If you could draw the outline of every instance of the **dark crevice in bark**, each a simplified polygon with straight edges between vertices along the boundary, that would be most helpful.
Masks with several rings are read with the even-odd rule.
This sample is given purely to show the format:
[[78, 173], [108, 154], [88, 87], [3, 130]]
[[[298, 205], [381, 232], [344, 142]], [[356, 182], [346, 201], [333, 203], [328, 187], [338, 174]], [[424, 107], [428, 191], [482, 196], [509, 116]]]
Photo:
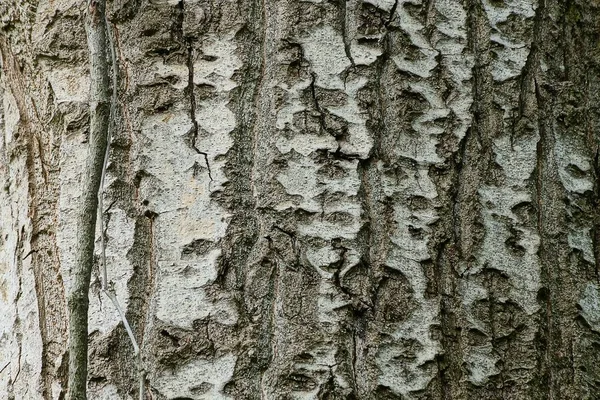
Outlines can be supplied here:
[[[264, 375], [272, 361], [274, 356], [273, 339], [277, 329], [277, 304], [281, 301], [280, 294], [280, 288], [281, 268], [277, 260], [273, 262], [269, 262], [271, 266], [271, 271], [269, 275], [269, 290], [263, 304], [266, 307], [265, 316], [259, 335], [257, 342], [258, 346], [267, 346], [257, 353], [256, 359], [258, 362], [256, 366], [258, 370], [253, 373], [260, 373], [260, 386], [263, 386]], [[270, 249], [272, 245], [272, 240], [268, 237]]]
[[[138, 215], [135, 219], [133, 242], [130, 250], [127, 254], [127, 258], [133, 268], [133, 275], [126, 284], [130, 294], [126, 314], [128, 320], [138, 340], [140, 351], [144, 348], [144, 343], [146, 338], [148, 323], [151, 318], [151, 300], [155, 294], [156, 260], [154, 237], [154, 216]], [[136, 382], [138, 377], [135, 363], [127, 364], [131, 365], [122, 376], [116, 376], [110, 381], [121, 380], [120, 389], [135, 398]], [[122, 351], [115, 352], [119, 357], [128, 360], [136, 360], [129, 338], [121, 334], [119, 344]], [[153, 359], [150, 355], [142, 354], [146, 357]]]
[[241, 81], [234, 95], [237, 106], [235, 110], [237, 126], [231, 133], [234, 143], [229, 151], [230, 159], [225, 168], [231, 182], [225, 189], [225, 205], [227, 209], [235, 210], [222, 243], [224, 255], [221, 259], [216, 282], [223, 287], [229, 287], [235, 290], [242, 291], [244, 286], [246, 261], [251, 250], [258, 239], [256, 235], [258, 224], [255, 208], [257, 203], [253, 195], [253, 179], [252, 175], [256, 145], [254, 132], [257, 115], [253, 110], [259, 100], [259, 92], [262, 82], [264, 70], [263, 48], [265, 44], [260, 26], [262, 19], [262, 5], [259, 0], [251, 4], [251, 14], [257, 19], [254, 23], [252, 31], [246, 26], [238, 36], [249, 49], [246, 54], [245, 67], [238, 75]]
[[[552, 325], [549, 321], [551, 313], [551, 306], [549, 293], [544, 283], [549, 281], [548, 272], [545, 264], [542, 259], [540, 275], [542, 283], [542, 287], [537, 295], [537, 299], [541, 306], [539, 329], [536, 335], [537, 365], [539, 384], [548, 399], [550, 396], [552, 388], [550, 386], [550, 361], [548, 356], [549, 340], [551, 333], [550, 329]], [[540, 128], [540, 138], [537, 145], [535, 179], [535, 196], [534, 201], [536, 205], [537, 216], [537, 228], [538, 232], [542, 233], [542, 216], [541, 209], [542, 177], [541, 175], [543, 158], [542, 137], [543, 133]], [[544, 243], [543, 236], [540, 234], [540, 242], [539, 249], [540, 255], [544, 254]], [[538, 90], [536, 81], [536, 94]], [[537, 123], [541, 126], [541, 121]]]
[[183, 28], [183, 22], [185, 10], [185, 1], [181, 0], [179, 3], [180, 13], [179, 20], [182, 37], [186, 50], [186, 63], [188, 70], [188, 84], [186, 89], [190, 100], [190, 112], [189, 112], [192, 124], [191, 130], [188, 134], [190, 138], [191, 146], [196, 153], [203, 155], [208, 173], [209, 178], [212, 183], [213, 180], [212, 173], [207, 152], [200, 150], [196, 144], [198, 138], [199, 130], [198, 123], [196, 119], [196, 112], [197, 104], [195, 96], [194, 71], [194, 64], [195, 58], [193, 42], [192, 38], [186, 37]]
[[597, 283], [600, 284], [600, 205], [600, 150], [597, 143], [593, 142], [590, 146], [594, 151], [592, 170], [593, 174], [594, 188], [594, 198], [593, 202], [594, 214], [594, 223], [590, 232], [592, 239], [592, 245], [595, 263], [594, 264], [594, 273]]
[[[20, 317], [17, 314], [13, 324], [16, 335], [15, 334], [18, 349], [17, 366], [17, 371], [14, 376], [14, 378], [10, 376], [7, 383], [7, 392], [9, 400], [15, 400], [14, 393], [14, 384], [19, 377], [21, 370], [22, 337], [21, 322]], [[18, 278], [18, 291], [14, 302], [15, 306], [18, 306], [18, 302], [22, 293], [22, 280], [21, 280], [23, 269], [23, 260], [26, 258], [22, 255], [24, 251], [23, 246], [23, 241], [25, 233], [24, 227], [16, 232], [15, 231], [17, 237], [14, 258], [15, 256], [16, 271]], [[9, 366], [12, 362], [12, 358], [8, 364]]]
[[[590, 189], [582, 193], [569, 184], [571, 179], [597, 179], [595, 167], [597, 152], [597, 137], [589, 131], [587, 120], [597, 108], [588, 108], [589, 95], [597, 97], [597, 91], [587, 92], [593, 81], [589, 75], [598, 64], [597, 40], [593, 39], [587, 45], [586, 38], [596, 37], [600, 13], [598, 8], [584, 2], [574, 1], [561, 2], [545, 1], [544, 26], [539, 39], [545, 68], [540, 73], [536, 88], [540, 107], [540, 124], [546, 131], [540, 133], [542, 164], [545, 170], [540, 171], [541, 238], [545, 248], [540, 249], [540, 256], [545, 262], [549, 303], [550, 307], [546, 316], [549, 326], [547, 356], [550, 371], [549, 394], [558, 398], [584, 397], [590, 393], [597, 393], [598, 370], [592, 366], [598, 362], [593, 342], [597, 341], [597, 334], [590, 331], [583, 321], [579, 302], [597, 277], [597, 204], [594, 191], [599, 183], [595, 182]], [[590, 227], [594, 266], [584, 259], [582, 253], [566, 235]], [[588, 160], [591, 168], [585, 172], [572, 165], [566, 167], [560, 161], [565, 156]]]
[[213, 181], [212, 174], [207, 152], [199, 150], [196, 144], [198, 136], [198, 123], [196, 119], [196, 102], [194, 90], [194, 51], [190, 42], [187, 49], [187, 64], [189, 72], [188, 88], [190, 99], [190, 114], [193, 126], [191, 134], [191, 144], [194, 150], [199, 154], [203, 155], [207, 168], [210, 181]]
[[[535, 35], [524, 67], [519, 79], [518, 113], [513, 122], [511, 140], [511, 148], [516, 137], [514, 136], [520, 133], [533, 133], [537, 122], [535, 113], [537, 110], [533, 109], [533, 103], [535, 103], [535, 97], [534, 82], [539, 66], [539, 45], [536, 41]], [[540, 9], [536, 9], [536, 16], [534, 22], [534, 32], [538, 32], [541, 21], [540, 18]]]
[[[569, 1], [564, 5], [565, 13], [563, 25], [563, 34], [565, 58], [565, 69], [566, 77], [578, 91], [571, 94], [569, 106], [565, 107], [565, 123], [572, 134], [580, 134], [586, 138], [583, 142], [587, 149], [582, 155], [589, 157], [591, 168], [587, 171], [578, 171], [584, 176], [588, 174], [590, 179], [593, 183], [592, 190], [586, 193], [572, 193], [574, 207], [580, 208], [579, 212], [575, 211], [576, 216], [575, 221], [582, 213], [587, 218], [591, 216], [591, 224], [578, 222], [582, 225], [590, 226], [593, 256], [593, 264], [586, 260], [579, 260], [584, 267], [588, 279], [600, 284], [600, 136], [597, 131], [600, 124], [600, 110], [598, 105], [600, 101], [600, 57], [597, 37], [600, 24], [600, 9], [592, 3], [576, 1]], [[578, 104], [573, 104], [574, 98]]]
[[534, 228], [540, 233], [540, 241], [539, 250], [541, 267], [540, 272], [542, 287], [536, 296], [541, 307], [540, 318], [537, 322], [537, 331], [534, 341], [536, 349], [536, 361], [537, 371], [533, 375], [535, 380], [528, 390], [532, 397], [539, 397], [543, 391], [551, 398], [552, 389], [550, 385], [550, 376], [553, 362], [548, 358], [550, 330], [552, 325], [549, 321], [552, 310], [551, 300], [547, 287], [549, 276], [548, 268], [553, 268], [544, 260], [545, 248], [545, 240], [542, 228], [542, 173], [544, 169], [544, 153], [552, 144], [546, 142], [546, 137], [541, 121], [542, 116], [540, 108], [537, 81], [539, 79], [541, 43], [545, 12], [545, 0], [539, 3], [534, 19], [533, 28], [533, 40], [519, 83], [518, 114], [514, 122], [511, 138], [511, 147], [517, 137], [534, 133], [538, 130], [539, 134], [536, 152], [536, 165], [534, 171], [535, 182], [532, 199], [537, 213]]
[[319, 119], [320, 133], [326, 133], [335, 138], [337, 145], [336, 151], [331, 155], [335, 158], [344, 158], [351, 159], [356, 157], [346, 154], [341, 151], [341, 143], [347, 136], [347, 128], [343, 127], [338, 130], [333, 130], [327, 125], [327, 120], [331, 115], [328, 110], [322, 107], [319, 102], [316, 87], [316, 81], [317, 75], [313, 72], [311, 72], [310, 92], [314, 106], [319, 115]]
[[348, 37], [347, 26], [347, 17], [348, 19], [347, 10], [347, 0], [338, 0], [340, 8], [339, 12], [340, 16], [339, 18], [341, 26], [344, 49], [346, 56], [350, 62], [353, 68], [355, 64], [353, 57], [351, 53], [351, 38]]
[[352, 383], [353, 393], [361, 393], [357, 383], [357, 351], [358, 353], [357, 344], [356, 331], [353, 329], [350, 336], [351, 341], [350, 360], [350, 364]]
[[[154, 215], [144, 210], [148, 202], [139, 202], [139, 187], [143, 173], [132, 174], [132, 126], [128, 116], [127, 103], [121, 98], [127, 94], [127, 73], [124, 59], [121, 55], [121, 44], [118, 40], [118, 30], [114, 22], [106, 19], [106, 30], [111, 76], [111, 105], [109, 135], [110, 150], [106, 152], [108, 169], [112, 178], [110, 185], [99, 188], [104, 192], [104, 201], [111, 201], [102, 211], [104, 220], [103, 233], [106, 247], [110, 238], [108, 234], [113, 208], [123, 211], [129, 220], [134, 221], [132, 246], [125, 255], [133, 270], [127, 283], [128, 299], [127, 308], [123, 310], [141, 351], [148, 326], [150, 302], [153, 295], [155, 270], [154, 262], [152, 220]], [[106, 335], [90, 336], [89, 390], [93, 391], [105, 385], [107, 380], [116, 386], [120, 395], [139, 397], [137, 384], [141, 378], [139, 367], [131, 339], [127, 333], [122, 320], [120, 326]], [[116, 308], [109, 296], [105, 297], [98, 290], [99, 301], [112, 311]], [[102, 353], [106, 342], [111, 342], [113, 352]], [[112, 277], [107, 275], [108, 290], [112, 290]], [[106, 369], [106, 362], [112, 363], [115, 367]]]
[[[370, 105], [367, 109], [368, 114], [367, 127], [373, 139], [372, 148], [367, 158], [359, 160], [357, 173], [360, 178], [360, 188], [358, 194], [366, 220], [358, 235], [357, 240], [362, 256], [362, 261], [367, 270], [368, 278], [367, 298], [363, 299], [362, 312], [354, 313], [350, 338], [351, 346], [350, 363], [352, 370], [352, 385], [356, 398], [372, 398], [376, 384], [373, 380], [373, 372], [376, 368], [369, 353], [370, 347], [368, 342], [369, 332], [377, 332], [379, 327], [374, 320], [374, 308], [378, 301], [378, 289], [384, 276], [385, 265], [390, 238], [389, 239], [390, 224], [388, 209], [390, 201], [383, 192], [380, 164], [388, 165], [393, 158], [382, 146], [382, 138], [389, 134], [385, 119], [386, 99], [384, 75], [387, 68], [394, 68], [390, 63], [390, 40], [387, 31], [382, 41], [382, 53], [374, 66], [372, 73], [372, 88], [369, 92]], [[343, 262], [345, 258], [346, 249], [343, 249], [341, 256]]]
[[491, 139], [497, 132], [497, 128], [494, 123], [493, 84], [491, 72], [490, 40], [490, 28], [482, 5], [479, 0], [469, 0], [467, 20], [469, 46], [471, 52], [474, 56], [473, 78], [473, 103], [471, 111], [473, 115], [472, 125], [466, 132], [461, 145], [461, 152], [456, 203], [458, 238], [458, 244], [462, 258], [470, 269], [473, 257], [482, 235], [477, 234], [478, 224], [477, 220], [481, 218], [481, 208], [478, 191], [492, 161]]
[[535, 80], [535, 91], [539, 114], [538, 118], [539, 136], [537, 147], [537, 163], [535, 173], [536, 188], [535, 199], [537, 218], [537, 226], [540, 237], [539, 255], [542, 267], [541, 271], [542, 291], [538, 297], [542, 305], [540, 327], [537, 337], [538, 362], [541, 373], [540, 384], [548, 398], [570, 398], [577, 392], [575, 388], [572, 351], [577, 327], [573, 324], [577, 315], [573, 307], [577, 300], [578, 292], [576, 279], [571, 272], [570, 249], [564, 229], [569, 229], [567, 211], [571, 206], [564, 201], [570, 197], [563, 186], [559, 177], [556, 150], [557, 135], [561, 135], [560, 120], [557, 116], [564, 110], [567, 89], [559, 83], [565, 75], [564, 59], [561, 55], [565, 47], [571, 45], [564, 42], [564, 31], [556, 29], [555, 15], [562, 15], [563, 11], [558, 4], [544, 1], [540, 3], [538, 19], [539, 25], [535, 33], [535, 40], [547, 66], [547, 70], [542, 73], [540, 65]]
[[[496, 353], [501, 353], [496, 344], [498, 338], [497, 329], [497, 320], [496, 315], [499, 311], [496, 306], [496, 302], [499, 301], [496, 292], [496, 287], [495, 276], [498, 271], [494, 270], [486, 270], [488, 276], [486, 280], [488, 293], [488, 315], [490, 331], [490, 340]], [[493, 377], [494, 378], [498, 377], [500, 389], [500, 395], [498, 399], [504, 399], [505, 377], [505, 365], [504, 358], [501, 356], [499, 362], [500, 366], [498, 374]]]
[[[218, 200], [232, 215], [224, 237], [221, 241], [222, 255], [219, 261], [215, 286], [234, 295], [240, 315], [237, 335], [244, 338], [239, 345], [236, 364], [233, 375], [226, 387], [227, 392], [237, 398], [257, 398], [261, 392], [261, 380], [272, 359], [272, 337], [276, 328], [274, 318], [278, 296], [279, 266], [268, 258], [261, 260], [249, 258], [256, 246], [260, 246], [264, 238], [260, 237], [259, 217], [256, 208], [256, 199], [254, 195], [254, 179], [256, 148], [261, 144], [256, 142], [261, 116], [261, 92], [265, 75], [266, 18], [263, 0], [243, 0], [240, 4], [240, 12], [246, 23], [236, 34], [235, 40], [240, 44], [240, 57], [244, 66], [233, 76], [239, 86], [233, 91], [230, 107], [235, 114], [236, 126], [230, 134], [234, 142], [227, 155], [228, 159], [224, 169], [229, 180]], [[247, 278], [251, 268], [258, 274], [267, 273], [269, 291], [258, 305], [258, 309], [252, 309], [254, 299], [262, 294], [249, 292]], [[254, 318], [258, 311], [260, 318]]]
[[[315, 86], [316, 79], [316, 75], [313, 71], [311, 74], [310, 91], [315, 108], [319, 114], [319, 122], [321, 131], [329, 134], [335, 137], [336, 136], [335, 132], [330, 132], [327, 127], [325, 120], [325, 111], [321, 109], [316, 93], [316, 84]], [[339, 144], [338, 147], [339, 149]]]
[[[594, 48], [599, 48], [592, 38], [588, 43], [580, 50], [585, 59], [587, 66], [585, 73], [585, 101], [584, 105], [585, 117], [586, 142], [589, 149], [590, 157], [592, 161], [591, 176], [593, 183], [593, 193], [590, 201], [593, 217], [593, 225], [590, 233], [592, 237], [592, 246], [595, 260], [593, 268], [596, 282], [600, 285], [600, 135], [597, 127], [600, 126], [600, 108], [598, 104], [600, 100], [600, 54], [594, 52]], [[595, 14], [589, 10], [582, 10], [581, 13], [588, 12], [593, 15], [591, 23], [588, 23], [589, 30], [593, 32], [600, 23], [600, 12], [596, 10]], [[591, 32], [588, 32], [592, 37]]]
[[440, 398], [445, 400], [454, 399], [456, 394], [460, 392], [456, 385], [460, 382], [462, 374], [461, 367], [461, 348], [460, 331], [457, 310], [460, 310], [460, 306], [457, 302], [455, 282], [459, 278], [454, 269], [458, 260], [455, 253], [455, 248], [449, 239], [443, 241], [436, 246], [438, 251], [434, 263], [434, 277], [437, 287], [437, 291], [440, 298], [440, 315], [441, 343], [444, 353], [436, 358], [440, 391]]
[[395, 0], [393, 5], [391, 9], [390, 8], [390, 13], [388, 21], [385, 23], [386, 27], [390, 28], [389, 27], [389, 25], [393, 22], [395, 15], [399, 2], [399, 0]]
[[426, 11], [425, 22], [424, 24], [426, 29], [428, 30], [434, 27], [432, 19], [434, 18], [435, 12], [434, 8], [436, 0], [427, 0], [425, 4], [426, 4]]
[[[539, 253], [540, 251], [542, 289], [538, 295], [538, 300], [543, 303], [541, 313], [542, 319], [536, 342], [538, 350], [538, 369], [540, 373], [540, 385], [545, 391], [546, 398], [553, 398], [557, 392], [556, 383], [553, 374], [553, 350], [555, 349], [557, 336], [555, 322], [553, 318], [556, 291], [553, 283], [556, 278], [554, 269], [556, 258], [553, 240], [545, 234], [545, 212], [549, 208], [543, 206], [548, 195], [544, 193], [547, 189], [544, 183], [547, 174], [551, 174], [548, 170], [548, 157], [547, 153], [554, 144], [548, 142], [546, 130], [540, 114], [539, 130], [540, 138], [537, 145], [536, 186], [536, 195], [535, 199], [537, 215], [537, 227], [540, 234], [540, 240]], [[540, 90], [536, 80], [536, 91], [538, 95], [538, 103], [542, 112], [547, 111], [542, 107]]]
[[471, 125], [458, 145], [458, 149], [451, 161], [449, 206], [448, 237], [441, 240], [438, 250], [437, 268], [437, 276], [441, 298], [441, 311], [444, 354], [441, 359], [443, 368], [439, 373], [443, 399], [451, 399], [476, 395], [477, 389], [469, 383], [465, 383], [463, 362], [464, 350], [463, 338], [466, 334], [463, 317], [459, 314], [463, 308], [454, 283], [461, 278], [456, 271], [465, 269], [462, 273], [462, 279], [470, 279], [469, 271], [477, 262], [476, 253], [483, 239], [481, 223], [482, 211], [479, 195], [479, 189], [483, 183], [493, 159], [491, 142], [498, 129], [495, 123], [495, 109], [493, 101], [493, 81], [491, 72], [490, 37], [490, 27], [482, 3], [478, 0], [468, 0], [466, 4], [467, 12], [467, 31], [468, 47], [474, 58], [472, 77], [473, 103], [471, 109], [473, 117]]

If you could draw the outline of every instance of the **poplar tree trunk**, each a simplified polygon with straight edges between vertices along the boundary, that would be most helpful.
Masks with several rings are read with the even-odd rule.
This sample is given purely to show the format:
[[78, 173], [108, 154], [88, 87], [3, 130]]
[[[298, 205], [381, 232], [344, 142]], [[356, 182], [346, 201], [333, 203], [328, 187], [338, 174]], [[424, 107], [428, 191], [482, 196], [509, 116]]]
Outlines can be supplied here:
[[[600, 3], [596, 0], [263, 0], [112, 0], [105, 7], [117, 58], [118, 90], [104, 199], [108, 277], [139, 342], [146, 373], [146, 399], [595, 399], [600, 397]], [[91, 93], [83, 0], [3, 0], [0, 4], [0, 380], [0, 399], [63, 399], [69, 387], [69, 299], [75, 282], [76, 249], [83, 238], [76, 225], [86, 193], [84, 170], [88, 158]], [[88, 399], [137, 399], [137, 366], [132, 347], [116, 310], [101, 289], [99, 262], [94, 260], [89, 297]], [[100, 253], [100, 226], [96, 230], [96, 255]]]

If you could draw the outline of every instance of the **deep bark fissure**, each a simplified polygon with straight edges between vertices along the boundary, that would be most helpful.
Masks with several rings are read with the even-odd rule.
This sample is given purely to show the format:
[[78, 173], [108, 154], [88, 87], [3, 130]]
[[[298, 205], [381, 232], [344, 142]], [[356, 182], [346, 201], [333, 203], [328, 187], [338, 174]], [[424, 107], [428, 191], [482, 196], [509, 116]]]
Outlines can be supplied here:
[[492, 159], [491, 137], [496, 133], [493, 118], [494, 107], [492, 98], [493, 84], [491, 73], [489, 46], [489, 25], [480, 0], [469, 0], [467, 17], [469, 46], [474, 58], [474, 64], [472, 72], [473, 90], [473, 105], [471, 111], [473, 115], [473, 122], [462, 140], [459, 172], [456, 206], [459, 222], [457, 226], [461, 258], [466, 262], [470, 270], [473, 256], [479, 243], [480, 239], [474, 235], [473, 229], [477, 224], [476, 219], [481, 217], [481, 207], [479, 200], [478, 191]]
[[[381, 173], [378, 162], [386, 160], [385, 153], [381, 148], [381, 138], [387, 134], [388, 130], [385, 123], [384, 110], [385, 97], [381, 80], [385, 69], [389, 62], [389, 40], [386, 32], [383, 42], [383, 50], [374, 72], [376, 79], [374, 83], [375, 88], [371, 95], [375, 97], [374, 104], [368, 111], [372, 122], [370, 132], [373, 138], [372, 150], [366, 159], [359, 160], [357, 172], [360, 180], [359, 198], [366, 217], [365, 225], [361, 229], [357, 241], [360, 247], [364, 262], [368, 267], [368, 276], [369, 287], [367, 291], [368, 300], [367, 309], [363, 313], [352, 313], [351, 344], [351, 361], [354, 394], [356, 398], [368, 397], [374, 388], [369, 373], [373, 366], [372, 361], [365, 352], [368, 347], [367, 332], [377, 326], [374, 322], [375, 306], [378, 300], [378, 292], [376, 288], [382, 279], [389, 239], [384, 236], [389, 232], [386, 208], [390, 201], [386, 199], [381, 188]], [[340, 257], [342, 262], [335, 276], [337, 277], [345, 259], [347, 249], [344, 248]], [[340, 289], [344, 292], [348, 292], [339, 284]], [[359, 325], [362, 330], [362, 336], [358, 331]]]
[[[258, 227], [258, 216], [256, 210], [256, 199], [253, 195], [254, 185], [253, 171], [256, 146], [256, 121], [258, 117], [252, 110], [259, 104], [265, 65], [264, 42], [264, 31], [260, 29], [260, 24], [265, 21], [263, 0], [251, 0], [247, 7], [250, 7], [248, 19], [253, 22], [240, 34], [240, 41], [250, 46], [244, 55], [247, 59], [247, 67], [238, 74], [239, 86], [232, 97], [236, 100], [235, 117], [238, 124], [230, 134], [234, 143], [230, 150], [232, 161], [226, 165], [226, 172], [232, 184], [225, 191], [228, 195], [224, 205], [229, 209], [235, 210], [222, 243], [226, 243], [224, 255], [220, 262], [216, 283], [224, 287], [232, 285], [235, 290], [243, 292], [245, 277], [244, 267], [250, 252], [259, 239], [255, 234]], [[233, 282], [228, 280], [230, 272], [233, 272]]]
[[[538, 354], [540, 367], [539, 368], [542, 374], [542, 380], [548, 380], [544, 386], [547, 398], [553, 399], [555, 391], [553, 374], [550, 366], [553, 358], [551, 353], [553, 345], [554, 331], [554, 324], [552, 320], [553, 308], [553, 304], [552, 289], [544, 287], [542, 287], [543, 295], [538, 294], [538, 298], [545, 303], [542, 313], [544, 320], [544, 324], [541, 324], [538, 342], [543, 353]], [[549, 251], [554, 251], [548, 245], [544, 234], [543, 219], [543, 201], [544, 177], [543, 175], [546, 169], [544, 164], [545, 158], [545, 146], [547, 146], [545, 128], [540, 120], [539, 125], [540, 138], [537, 146], [536, 185], [536, 193], [537, 223], [540, 234], [540, 254], [545, 254]], [[543, 258], [541, 261], [541, 275], [542, 281], [550, 283], [552, 280], [550, 265]], [[539, 94], [539, 89], [536, 81], [536, 93], [538, 93], [538, 102], [542, 101]]]
[[213, 181], [211, 169], [208, 157], [208, 153], [199, 149], [196, 144], [199, 132], [198, 123], [196, 119], [196, 106], [197, 108], [194, 86], [194, 50], [191, 43], [187, 43], [187, 64], [189, 73], [188, 88], [190, 99], [190, 115], [193, 126], [191, 134], [191, 144], [196, 153], [201, 154], [204, 158], [210, 181]]
[[195, 54], [192, 38], [185, 36], [185, 32], [183, 28], [183, 23], [185, 16], [185, 0], [181, 0], [179, 3], [180, 11], [180, 26], [183, 37], [182, 38], [186, 53], [186, 65], [188, 69], [188, 83], [187, 88], [190, 104], [189, 112], [192, 124], [192, 129], [189, 134], [192, 148], [194, 149], [196, 153], [203, 156], [208, 171], [208, 175], [211, 182], [213, 181], [212, 173], [207, 152], [199, 149], [196, 144], [199, 133], [199, 126], [196, 117], [197, 102], [196, 102], [194, 78], [194, 68]]
[[389, 26], [394, 19], [395, 14], [396, 16], [396, 12], [399, 2], [399, 0], [395, 0], [390, 10], [389, 18], [386, 22], [385, 24], [388, 29], [389, 27]]
[[543, 292], [539, 298], [544, 304], [541, 314], [544, 321], [540, 326], [539, 337], [539, 344], [544, 353], [538, 355], [543, 380], [548, 382], [543, 386], [549, 399], [569, 397], [569, 393], [574, 393], [574, 377], [572, 347], [574, 315], [566, 303], [575, 293], [575, 285], [569, 269], [570, 265], [569, 257], [565, 250], [569, 248], [567, 241], [559, 227], [566, 226], [567, 216], [565, 212], [564, 198], [568, 196], [558, 174], [559, 167], [556, 160], [557, 132], [557, 113], [562, 105], [564, 88], [559, 85], [552, 86], [545, 82], [549, 76], [565, 78], [566, 70], [555, 64], [554, 57], [560, 57], [561, 48], [565, 46], [562, 40], [554, 36], [558, 32], [552, 32], [551, 13], [557, 10], [557, 4], [541, 1], [539, 15], [540, 26], [535, 35], [535, 40], [550, 66], [543, 74], [540, 65], [534, 82], [537, 103], [539, 111], [538, 119], [539, 139], [537, 146], [536, 187], [535, 196], [538, 230], [540, 237], [540, 255]]
[[348, 37], [347, 24], [347, 20], [348, 16], [347, 11], [347, 4], [349, 0], [338, 0], [340, 9], [339, 13], [340, 15], [339, 19], [340, 19], [341, 28], [344, 47], [344, 49], [346, 56], [350, 62], [352, 67], [355, 67], [355, 63], [352, 55], [351, 48], [351, 38]]
[[[273, 338], [276, 327], [275, 321], [279, 284], [280, 268], [275, 260], [271, 265], [268, 275], [270, 292], [259, 305], [263, 323], [253, 321], [250, 306], [254, 294], [247, 291], [247, 276], [251, 268], [264, 268], [265, 260], [250, 259], [252, 252], [264, 239], [259, 234], [261, 227], [257, 210], [255, 171], [256, 149], [260, 144], [257, 140], [261, 115], [256, 110], [262, 102], [265, 76], [266, 50], [266, 6], [262, 0], [248, 0], [240, 3], [240, 9], [247, 23], [235, 37], [242, 50], [240, 54], [245, 64], [233, 77], [239, 86], [231, 94], [231, 108], [235, 115], [236, 126], [230, 134], [233, 140], [225, 170], [229, 183], [218, 201], [233, 214], [221, 243], [223, 254], [219, 261], [215, 286], [222, 290], [233, 291], [240, 316], [240, 333], [248, 337], [248, 342], [240, 346], [228, 393], [242, 397], [259, 398], [264, 390], [265, 373], [273, 357], [274, 349]], [[258, 332], [256, 325], [263, 327]]]
[[112, 30], [105, 14], [104, 19], [107, 46], [112, 70], [111, 81], [111, 86], [112, 92], [111, 96], [109, 122], [106, 134], [106, 143], [102, 166], [100, 181], [98, 192], [98, 217], [100, 224], [100, 241], [101, 283], [102, 290], [112, 303], [118, 312], [133, 348], [139, 376], [139, 399], [141, 400], [145, 397], [144, 388], [145, 374], [143, 370], [140, 348], [127, 318], [112, 288], [109, 288], [107, 272], [106, 245], [106, 238], [105, 233], [108, 228], [108, 220], [105, 224], [105, 212], [103, 204], [104, 194], [104, 186], [110, 155], [111, 143], [117, 124], [116, 124], [118, 96], [118, 82], [119, 70], [117, 62], [115, 45]]

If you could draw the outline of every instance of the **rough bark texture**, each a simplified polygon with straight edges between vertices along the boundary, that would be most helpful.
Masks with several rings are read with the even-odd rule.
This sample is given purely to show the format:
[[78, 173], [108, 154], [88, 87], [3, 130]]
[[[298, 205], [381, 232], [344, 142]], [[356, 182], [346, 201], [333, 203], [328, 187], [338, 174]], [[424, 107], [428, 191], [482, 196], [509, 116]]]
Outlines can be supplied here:
[[[600, 32], [600, 4], [595, 0], [395, 0], [116, 0], [107, 2], [107, 15], [117, 54], [119, 83], [105, 201], [108, 276], [139, 341], [147, 374], [147, 399], [596, 399], [600, 390]], [[86, 190], [82, 185], [91, 124], [88, 56], [82, 0], [9, 0], [0, 2], [0, 180], [0, 399], [61, 399], [67, 392], [68, 299], [75, 280], [78, 215]], [[137, 372], [133, 350], [115, 309], [102, 292], [96, 262], [90, 291], [88, 399], [135, 399]]]

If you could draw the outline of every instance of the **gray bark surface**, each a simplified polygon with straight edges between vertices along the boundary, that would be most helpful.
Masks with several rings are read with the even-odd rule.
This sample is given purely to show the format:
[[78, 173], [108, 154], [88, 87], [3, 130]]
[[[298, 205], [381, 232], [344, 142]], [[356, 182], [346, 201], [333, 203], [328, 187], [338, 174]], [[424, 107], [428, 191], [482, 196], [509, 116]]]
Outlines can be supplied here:
[[[108, 280], [125, 313], [140, 346], [148, 399], [597, 399], [600, 392], [600, 157], [600, 3], [575, 0], [346, 0], [115, 0], [107, 2], [106, 12], [117, 61], [118, 84], [104, 202], [105, 232], [96, 223], [96, 191], [87, 187], [90, 135], [98, 121], [89, 111], [99, 92], [105, 117], [111, 110], [109, 72], [101, 87], [90, 90], [90, 61], [85, 29], [85, 2], [73, 0], [8, 0], [0, 3], [0, 345], [0, 399], [63, 399], [69, 386], [69, 311], [88, 300], [88, 399], [136, 399], [138, 371], [133, 349], [117, 311], [102, 290], [99, 262], [101, 233], [105, 235]], [[78, 248], [83, 242], [79, 216], [97, 228], [86, 246], [95, 247], [89, 295], [78, 290]], [[102, 164], [103, 150], [92, 162]]]

